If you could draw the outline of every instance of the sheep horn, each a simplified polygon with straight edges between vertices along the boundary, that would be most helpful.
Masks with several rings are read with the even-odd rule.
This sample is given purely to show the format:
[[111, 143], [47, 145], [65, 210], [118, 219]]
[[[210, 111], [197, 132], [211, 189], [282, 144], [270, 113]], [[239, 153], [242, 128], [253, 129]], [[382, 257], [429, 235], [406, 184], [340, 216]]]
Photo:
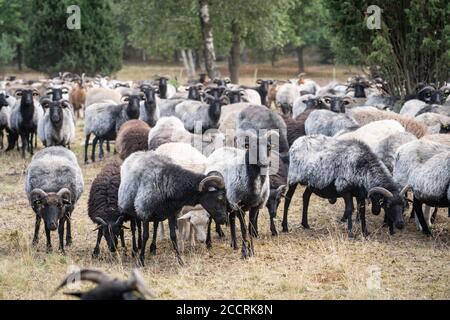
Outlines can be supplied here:
[[129, 279], [128, 282], [131, 287], [143, 295], [155, 298], [156, 294], [148, 288], [141, 274], [137, 269], [133, 269], [133, 270]]
[[94, 221], [102, 225], [106, 226], [108, 224], [100, 217], [96, 217], [95, 216]]
[[373, 187], [373, 188], [369, 190], [367, 198], [368, 196], [368, 198], [372, 195], [376, 193], [379, 193], [386, 197], [391, 198], [393, 198], [393, 194], [389, 191], [386, 189], [382, 187]]
[[[66, 188], [63, 188], [58, 191], [57, 196], [67, 201], [69, 205], [71, 202], [72, 196], [70, 190]], [[68, 199], [65, 199], [65, 196], [68, 196]]]
[[404, 197], [409, 190], [412, 190], [412, 186], [408, 184], [400, 191], [400, 195]]
[[99, 284], [111, 281], [114, 280], [109, 276], [101, 271], [90, 269], [81, 269], [83, 270], [73, 272], [65, 277], [63, 281], [61, 283], [54, 291], [54, 293], [74, 280], [85, 281], [90, 281]]
[[39, 188], [36, 188], [32, 190], [30, 194], [30, 196], [31, 200], [35, 195], [40, 196], [42, 198], [46, 198], [48, 196], [47, 193], [43, 191], [43, 190]]
[[118, 225], [122, 223], [125, 219], [126, 218], [122, 215], [121, 214], [115, 222], [116, 225]]
[[208, 176], [201, 181], [198, 187], [198, 191], [202, 192], [205, 190], [203, 190], [206, 183], [211, 182], [213, 182], [216, 186], [217, 188], [221, 189], [225, 188], [225, 184], [223, 178], [215, 175], [211, 175], [213, 176]]

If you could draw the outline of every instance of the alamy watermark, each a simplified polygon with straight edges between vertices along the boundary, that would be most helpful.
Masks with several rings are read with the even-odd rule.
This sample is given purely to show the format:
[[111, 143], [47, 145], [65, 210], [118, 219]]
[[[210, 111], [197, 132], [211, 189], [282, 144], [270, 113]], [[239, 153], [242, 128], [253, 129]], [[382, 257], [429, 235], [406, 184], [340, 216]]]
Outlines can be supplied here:
[[381, 289], [381, 268], [376, 265], [372, 265], [367, 268], [367, 272], [368, 276], [366, 282], [366, 284], [367, 288], [373, 290], [377, 290]]
[[381, 29], [381, 16], [382, 10], [379, 6], [375, 5], [369, 5], [366, 11], [367, 16], [366, 25], [369, 30], [377, 30]]
[[66, 21], [66, 25], [69, 30], [80, 30], [81, 28], [81, 11], [79, 6], [77, 5], [72, 5], [68, 7], [66, 11], [69, 16]]

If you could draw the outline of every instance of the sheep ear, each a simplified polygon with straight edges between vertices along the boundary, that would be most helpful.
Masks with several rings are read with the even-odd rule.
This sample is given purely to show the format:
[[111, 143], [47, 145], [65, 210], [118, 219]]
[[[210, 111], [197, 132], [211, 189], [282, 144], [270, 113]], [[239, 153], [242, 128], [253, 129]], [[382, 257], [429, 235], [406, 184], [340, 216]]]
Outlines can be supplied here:
[[192, 216], [192, 213], [190, 212], [187, 213], [178, 218], [177, 220], [190, 220]]

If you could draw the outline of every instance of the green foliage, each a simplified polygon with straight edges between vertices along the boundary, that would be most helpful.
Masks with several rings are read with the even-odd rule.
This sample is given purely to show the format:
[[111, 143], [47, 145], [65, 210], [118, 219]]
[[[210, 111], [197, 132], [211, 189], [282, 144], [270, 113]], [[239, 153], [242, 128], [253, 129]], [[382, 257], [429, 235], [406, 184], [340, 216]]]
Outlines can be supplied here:
[[15, 48], [12, 41], [6, 33], [1, 35], [0, 40], [0, 68], [5, 65], [11, 62], [15, 56]]
[[67, 28], [66, 23], [69, 16], [66, 9], [74, 3], [68, 0], [49, 0], [45, 1], [33, 0], [32, 5], [33, 19], [31, 19], [30, 33], [26, 44], [25, 57], [26, 64], [33, 69], [49, 73], [60, 71], [68, 71], [78, 73], [84, 72], [90, 74], [98, 73], [107, 74], [120, 70], [122, 59], [122, 41], [112, 14], [111, 8], [108, 2], [83, 0], [77, 1], [81, 14], [81, 28], [72, 30]]

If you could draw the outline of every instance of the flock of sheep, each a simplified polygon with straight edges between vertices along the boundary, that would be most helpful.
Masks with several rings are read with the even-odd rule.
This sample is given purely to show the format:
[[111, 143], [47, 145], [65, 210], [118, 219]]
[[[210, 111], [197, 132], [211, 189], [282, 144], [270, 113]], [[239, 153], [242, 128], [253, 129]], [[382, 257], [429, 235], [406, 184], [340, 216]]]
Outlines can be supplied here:
[[[93, 256], [99, 255], [102, 237], [112, 253], [117, 249], [119, 238], [124, 248], [124, 222], [130, 221], [133, 255], [138, 256], [140, 265], [144, 265], [147, 242], [150, 236], [149, 223], [154, 223], [150, 253], [155, 253], [158, 230], [164, 220], [168, 220], [170, 238], [179, 263], [184, 264], [181, 254], [187, 241], [191, 244], [201, 240], [211, 249], [211, 224], [215, 221], [215, 230], [220, 237], [226, 237], [221, 225], [229, 225], [232, 248], [237, 250], [236, 217], [239, 221], [242, 239], [240, 247], [243, 259], [254, 255], [253, 238], [258, 237], [258, 216], [261, 209], [268, 207], [271, 235], [278, 235], [275, 219], [280, 202], [284, 197], [283, 232], [288, 232], [288, 208], [298, 184], [306, 187], [303, 193], [302, 226], [308, 228], [308, 205], [312, 193], [335, 204], [337, 198], [344, 198], [345, 208], [341, 221], [348, 223], [348, 233], [352, 236], [352, 215], [356, 198], [356, 211], [363, 235], [368, 235], [366, 224], [366, 200], [370, 201], [372, 214], [378, 215], [383, 209], [385, 222], [391, 234], [404, 227], [404, 211], [412, 201], [411, 216], [415, 216], [418, 229], [429, 235], [438, 208], [450, 208], [450, 86], [437, 87], [431, 84], [418, 84], [415, 95], [408, 97], [397, 114], [393, 110], [400, 100], [385, 93], [383, 79], [368, 80], [360, 76], [352, 77], [344, 84], [332, 82], [324, 87], [302, 76], [286, 81], [258, 80], [254, 87], [234, 85], [227, 79], [201, 80], [177, 88], [164, 76], [152, 81], [122, 82], [102, 77], [91, 78], [66, 73], [46, 81], [30, 81], [11, 79], [0, 82], [0, 147], [11, 153], [21, 146], [22, 155], [33, 154], [38, 138], [45, 147], [33, 156], [26, 172], [25, 190], [36, 217], [33, 245], [38, 245], [40, 224], [44, 220], [48, 251], [52, 249], [50, 231], [58, 230], [60, 250], [71, 243], [71, 215], [84, 189], [82, 171], [70, 146], [74, 142], [76, 121], [84, 114], [84, 162], [95, 161], [97, 144], [99, 159], [104, 158], [104, 143], [109, 152], [111, 141], [120, 158], [107, 162], [92, 183], [88, 203], [88, 215], [97, 226], [98, 234]], [[108, 277], [85, 269], [86, 279], [100, 283]], [[133, 291], [143, 282], [133, 280]], [[8, 148], [4, 148], [4, 131], [7, 135]], [[249, 211], [248, 225], [244, 214]]]

